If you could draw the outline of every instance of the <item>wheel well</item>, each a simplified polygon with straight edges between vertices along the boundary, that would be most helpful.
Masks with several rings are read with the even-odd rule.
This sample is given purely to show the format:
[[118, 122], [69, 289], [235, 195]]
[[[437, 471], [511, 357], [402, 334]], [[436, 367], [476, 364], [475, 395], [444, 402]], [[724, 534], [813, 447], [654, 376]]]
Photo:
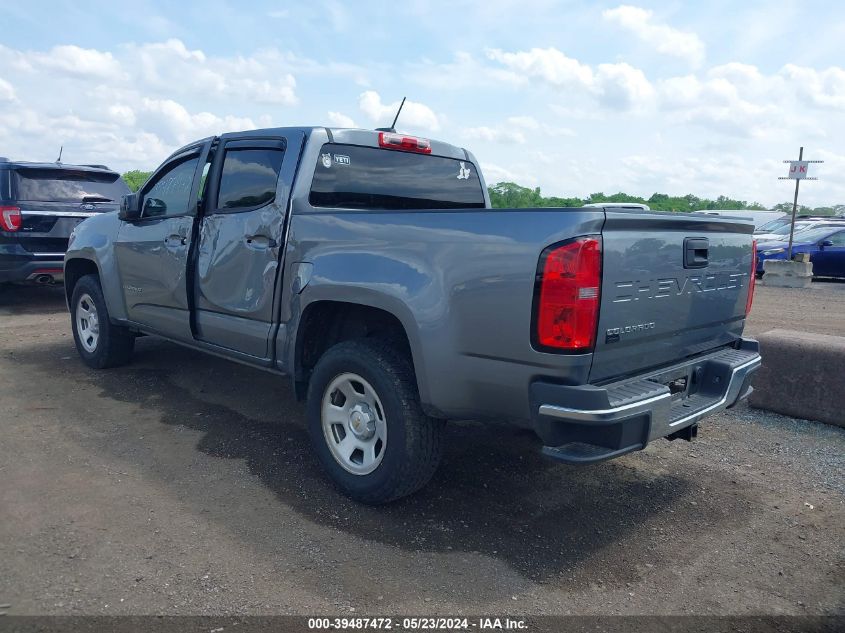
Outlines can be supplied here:
[[77, 258], [69, 260], [65, 263], [64, 274], [64, 283], [66, 298], [69, 306], [75, 285], [81, 277], [90, 274], [98, 275], [99, 271], [95, 263], [90, 260]]
[[375, 337], [390, 341], [412, 361], [411, 349], [406, 331], [397, 317], [387, 311], [369, 306], [343, 302], [319, 301], [309, 305], [303, 314], [299, 324], [295, 354], [295, 387], [297, 398], [304, 399], [311, 371], [321, 356], [332, 346], [342, 341], [360, 338]]

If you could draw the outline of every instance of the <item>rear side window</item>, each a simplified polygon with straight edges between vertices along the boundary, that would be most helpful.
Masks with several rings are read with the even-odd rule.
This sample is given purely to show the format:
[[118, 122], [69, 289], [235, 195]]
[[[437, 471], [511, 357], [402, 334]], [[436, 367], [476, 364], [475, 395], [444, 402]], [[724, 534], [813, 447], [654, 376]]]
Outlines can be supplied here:
[[383, 210], [480, 208], [485, 207], [485, 200], [476, 167], [471, 162], [436, 156], [368, 147], [334, 144], [325, 144], [318, 159], [309, 199], [311, 206], [334, 208], [357, 208]]
[[265, 205], [274, 200], [284, 153], [283, 149], [265, 148], [239, 149], [227, 149], [225, 153], [219, 189], [217, 208], [233, 210], [251, 208]]
[[15, 172], [17, 199], [24, 201], [63, 202], [118, 202], [124, 194], [130, 193], [128, 187], [118, 174], [77, 171], [66, 169], [42, 169], [18, 168]]

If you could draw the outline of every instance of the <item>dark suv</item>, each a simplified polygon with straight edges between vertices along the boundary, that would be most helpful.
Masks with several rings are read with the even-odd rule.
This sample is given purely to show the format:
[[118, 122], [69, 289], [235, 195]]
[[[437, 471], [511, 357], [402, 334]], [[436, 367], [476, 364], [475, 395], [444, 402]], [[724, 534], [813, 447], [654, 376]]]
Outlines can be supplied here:
[[13, 161], [0, 157], [0, 284], [8, 282], [32, 282], [47, 284], [62, 280], [64, 257], [71, 231], [86, 218], [103, 212], [116, 210], [123, 195], [130, 190], [119, 174], [102, 165], [72, 165], [60, 163], [38, 163]]

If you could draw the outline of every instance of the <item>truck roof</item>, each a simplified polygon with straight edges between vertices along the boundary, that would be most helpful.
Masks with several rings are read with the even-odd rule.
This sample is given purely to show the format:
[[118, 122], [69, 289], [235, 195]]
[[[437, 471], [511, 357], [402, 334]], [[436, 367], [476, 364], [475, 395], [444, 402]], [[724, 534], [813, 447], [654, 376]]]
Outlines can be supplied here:
[[12, 160], [6, 159], [0, 161], [0, 169], [5, 169], [19, 167], [38, 169], [51, 169], [81, 171], [116, 173], [105, 165], [99, 164], [76, 164], [52, 162], [41, 162]]
[[[383, 131], [370, 129], [317, 126], [290, 126], [284, 127], [267, 128], [236, 132], [228, 132], [217, 137], [225, 140], [230, 137], [252, 136], [257, 137], [281, 135], [299, 132], [305, 135], [306, 140], [316, 131], [328, 136], [329, 142], [344, 144], [375, 147], [379, 147], [379, 134]], [[463, 148], [441, 141], [427, 137], [400, 132], [395, 133], [414, 138], [424, 138], [431, 142], [432, 154], [458, 159], [472, 160], [471, 155]], [[215, 137], [207, 137], [185, 145], [172, 153], [171, 157], [203, 143]]]

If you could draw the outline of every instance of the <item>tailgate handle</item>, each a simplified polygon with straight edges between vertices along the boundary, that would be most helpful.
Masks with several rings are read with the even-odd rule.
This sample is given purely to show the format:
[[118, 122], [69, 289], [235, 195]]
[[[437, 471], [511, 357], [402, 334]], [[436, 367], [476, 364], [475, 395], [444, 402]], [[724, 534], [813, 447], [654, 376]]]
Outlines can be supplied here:
[[709, 242], [708, 238], [685, 238], [684, 243], [684, 268], [704, 268], [708, 266], [709, 248]]

